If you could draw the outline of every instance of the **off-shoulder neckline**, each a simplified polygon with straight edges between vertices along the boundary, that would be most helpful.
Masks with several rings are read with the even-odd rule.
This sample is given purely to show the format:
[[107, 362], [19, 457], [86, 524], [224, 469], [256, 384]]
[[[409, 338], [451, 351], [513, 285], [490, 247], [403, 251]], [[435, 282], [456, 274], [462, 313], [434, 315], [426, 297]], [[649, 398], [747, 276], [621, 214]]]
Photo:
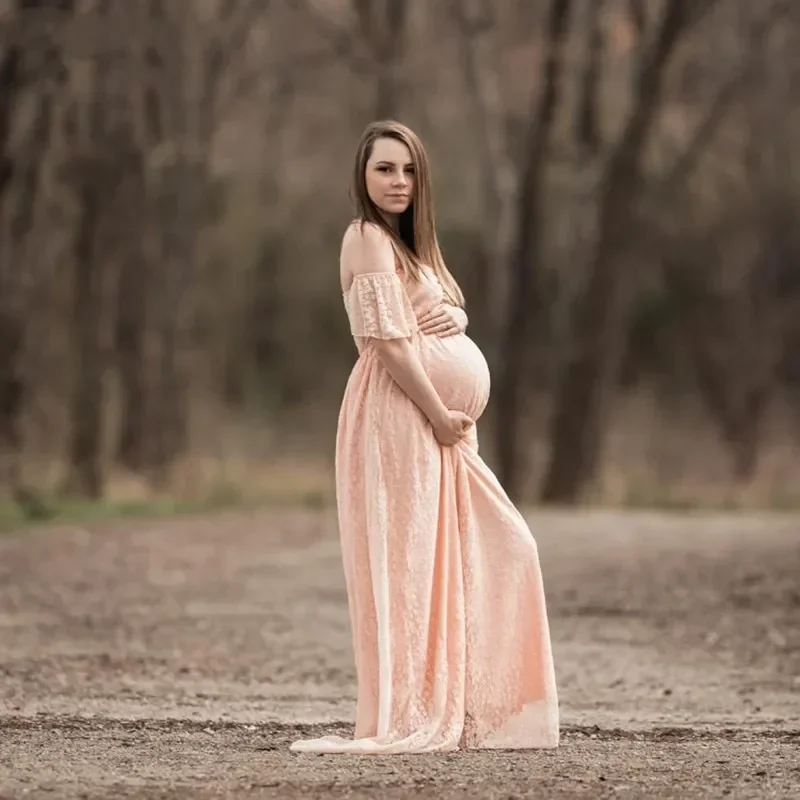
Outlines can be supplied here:
[[[404, 274], [397, 269], [394, 273], [383, 271], [378, 272], [360, 273], [357, 275], [353, 276], [350, 286], [347, 290], [342, 290], [342, 295], [348, 295], [352, 289], [357, 277], [375, 277], [385, 275], [392, 275], [398, 279], [403, 285], [404, 281]], [[441, 285], [438, 277], [430, 267], [424, 266], [422, 268], [424, 272], [438, 284]]]

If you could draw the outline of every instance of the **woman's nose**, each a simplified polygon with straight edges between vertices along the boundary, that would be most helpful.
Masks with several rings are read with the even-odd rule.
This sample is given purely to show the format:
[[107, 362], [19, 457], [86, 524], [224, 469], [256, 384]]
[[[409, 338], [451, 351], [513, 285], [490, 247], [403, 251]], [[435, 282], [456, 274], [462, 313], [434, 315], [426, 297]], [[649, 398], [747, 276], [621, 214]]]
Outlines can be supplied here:
[[402, 172], [395, 174], [395, 178], [394, 181], [395, 185], [399, 186], [403, 186], [407, 184], [407, 176]]

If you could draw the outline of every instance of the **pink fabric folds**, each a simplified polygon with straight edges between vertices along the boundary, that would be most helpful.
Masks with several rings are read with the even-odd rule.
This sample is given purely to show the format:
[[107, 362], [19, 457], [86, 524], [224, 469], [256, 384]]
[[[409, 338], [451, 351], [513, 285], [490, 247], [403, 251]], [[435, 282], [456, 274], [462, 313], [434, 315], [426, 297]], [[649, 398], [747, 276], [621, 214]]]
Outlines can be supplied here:
[[371, 338], [388, 339], [410, 337], [417, 329], [417, 320], [409, 299], [403, 288], [398, 276], [394, 271], [355, 275], [349, 291], [343, 295], [350, 323], [352, 335], [357, 338]]
[[344, 300], [360, 355], [348, 381], [341, 408], [336, 443], [336, 475], [340, 534], [358, 679], [355, 738], [331, 736], [296, 742], [290, 748], [297, 752], [344, 753], [412, 753], [473, 748], [553, 748], [559, 744], [559, 714], [551, 644], [537, 546], [528, 526], [478, 452], [476, 434], [451, 449], [440, 447], [425, 416], [395, 383], [371, 347], [371, 338], [408, 337], [445, 403], [478, 419], [489, 398], [489, 372], [479, 348], [464, 334], [442, 338], [420, 334], [416, 320], [445, 298], [432, 272], [423, 281], [405, 283], [395, 273], [358, 274]]

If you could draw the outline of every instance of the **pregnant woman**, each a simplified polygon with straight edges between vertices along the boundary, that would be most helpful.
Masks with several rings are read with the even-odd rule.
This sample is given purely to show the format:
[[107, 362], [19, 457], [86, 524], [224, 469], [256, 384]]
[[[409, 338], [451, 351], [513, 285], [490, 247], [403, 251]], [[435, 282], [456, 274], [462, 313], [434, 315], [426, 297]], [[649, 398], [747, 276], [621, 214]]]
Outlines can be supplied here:
[[359, 355], [344, 394], [336, 441], [336, 476], [339, 523], [358, 680], [357, 715], [354, 740], [333, 736], [295, 742], [291, 749], [299, 752], [401, 754], [476, 748], [554, 748], [559, 740], [558, 707], [549, 630], [537, 548], [529, 528], [479, 454], [475, 423], [489, 400], [490, 377], [484, 356], [464, 332], [467, 324], [461, 291], [445, 266], [436, 238], [427, 157], [417, 135], [397, 122], [370, 124], [358, 148], [354, 175], [358, 216], [343, 235], [340, 270], [344, 302]]

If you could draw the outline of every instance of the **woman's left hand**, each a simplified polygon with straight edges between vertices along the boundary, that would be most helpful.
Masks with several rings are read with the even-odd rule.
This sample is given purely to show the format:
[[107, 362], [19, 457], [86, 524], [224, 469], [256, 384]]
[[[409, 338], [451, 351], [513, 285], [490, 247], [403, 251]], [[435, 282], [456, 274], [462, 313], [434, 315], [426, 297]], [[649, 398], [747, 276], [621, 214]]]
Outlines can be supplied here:
[[430, 311], [419, 320], [420, 331], [425, 334], [434, 334], [440, 337], [445, 337], [463, 333], [466, 328], [466, 313], [461, 308], [442, 303]]

